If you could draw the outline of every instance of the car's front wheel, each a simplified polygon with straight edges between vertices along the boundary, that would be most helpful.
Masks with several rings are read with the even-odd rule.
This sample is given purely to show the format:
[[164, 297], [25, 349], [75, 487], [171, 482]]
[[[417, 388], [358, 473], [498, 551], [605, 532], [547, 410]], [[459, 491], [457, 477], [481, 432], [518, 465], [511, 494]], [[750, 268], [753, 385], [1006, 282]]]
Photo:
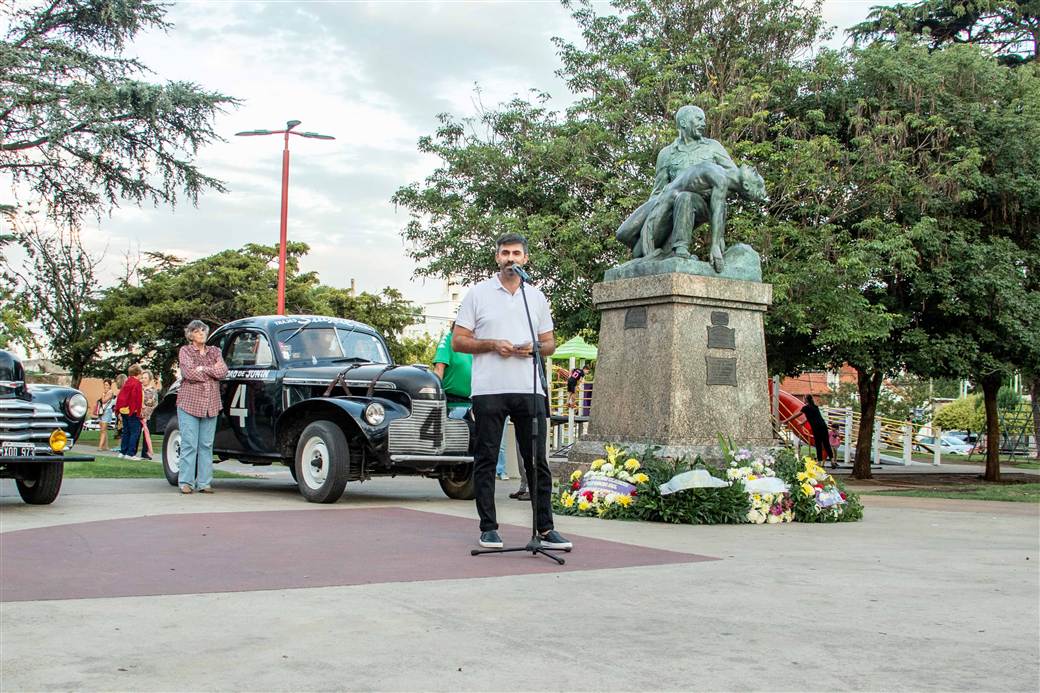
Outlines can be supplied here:
[[46, 463], [28, 464], [23, 466], [24, 478], [16, 478], [16, 484], [19, 494], [25, 503], [42, 505], [52, 503], [59, 494], [63, 478], [63, 462], [48, 462]]
[[461, 500], [471, 500], [475, 498], [475, 484], [473, 478], [473, 471], [474, 465], [470, 463], [453, 467], [445, 471], [439, 480], [442, 490], [449, 498]]
[[164, 474], [169, 484], [177, 487], [179, 478], [179, 465], [181, 438], [178, 419], [174, 416], [167, 424], [164, 435], [162, 454]]
[[306, 426], [297, 443], [295, 458], [295, 475], [300, 492], [308, 501], [318, 503], [335, 503], [343, 494], [348, 476], [350, 459], [347, 441], [342, 429], [334, 423], [327, 421], [316, 421]]

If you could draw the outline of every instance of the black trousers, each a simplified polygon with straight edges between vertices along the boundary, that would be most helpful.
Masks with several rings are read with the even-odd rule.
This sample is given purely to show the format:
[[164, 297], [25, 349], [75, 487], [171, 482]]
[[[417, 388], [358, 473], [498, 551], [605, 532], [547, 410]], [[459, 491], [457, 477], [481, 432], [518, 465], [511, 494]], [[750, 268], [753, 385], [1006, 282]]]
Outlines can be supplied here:
[[[528, 481], [534, 481], [532, 463], [537, 464], [538, 478], [537, 488], [530, 487], [532, 503], [537, 502], [537, 531], [544, 532], [553, 529], [551, 502], [552, 481], [545, 453], [546, 440], [545, 399], [539, 395], [533, 402], [531, 393], [506, 393], [489, 395], [477, 395], [472, 397], [476, 428], [476, 447], [474, 453], [474, 478], [477, 508], [482, 532], [497, 529], [495, 498], [495, 471], [505, 418], [510, 417], [516, 429], [516, 436]], [[536, 448], [532, 456], [532, 430], [535, 425], [538, 429]]]
[[813, 426], [812, 431], [817, 455], [817, 459], [821, 462], [825, 460], [834, 460], [834, 453], [829, 438], [829, 429], [818, 429]]

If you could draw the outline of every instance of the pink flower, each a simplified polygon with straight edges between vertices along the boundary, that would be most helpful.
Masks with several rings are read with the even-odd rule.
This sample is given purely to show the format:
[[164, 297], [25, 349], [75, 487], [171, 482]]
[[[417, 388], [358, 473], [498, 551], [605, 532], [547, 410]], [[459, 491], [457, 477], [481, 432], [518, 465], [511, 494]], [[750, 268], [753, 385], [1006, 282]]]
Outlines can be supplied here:
[[580, 489], [581, 485], [579, 481], [575, 481], [572, 485], [572, 490], [576, 490]]

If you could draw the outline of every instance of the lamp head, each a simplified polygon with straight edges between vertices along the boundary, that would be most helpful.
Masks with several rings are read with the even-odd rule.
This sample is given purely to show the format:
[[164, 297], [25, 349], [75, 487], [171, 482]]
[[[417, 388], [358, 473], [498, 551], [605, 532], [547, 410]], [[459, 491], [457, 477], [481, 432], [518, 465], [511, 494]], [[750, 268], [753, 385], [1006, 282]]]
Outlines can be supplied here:
[[301, 124], [301, 121], [297, 120], [291, 120], [287, 121], [286, 126], [287, 130], [290, 130], [295, 127]]

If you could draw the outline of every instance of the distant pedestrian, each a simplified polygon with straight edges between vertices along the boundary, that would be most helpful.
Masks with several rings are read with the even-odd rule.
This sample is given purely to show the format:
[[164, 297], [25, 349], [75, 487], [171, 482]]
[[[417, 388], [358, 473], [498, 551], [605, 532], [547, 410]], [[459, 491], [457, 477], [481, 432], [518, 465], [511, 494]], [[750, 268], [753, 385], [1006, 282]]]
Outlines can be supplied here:
[[193, 320], [185, 327], [184, 334], [189, 343], [179, 349], [179, 363], [182, 380], [177, 394], [177, 412], [180, 435], [179, 482], [181, 493], [189, 494], [196, 490], [202, 493], [211, 493], [213, 446], [217, 417], [221, 410], [220, 390], [219, 381], [229, 372], [218, 347], [205, 345], [210, 328], [201, 320]]
[[108, 451], [108, 430], [114, 422], [114, 406], [116, 395], [112, 379], [107, 378], [103, 380], [103, 391], [96, 404], [95, 413], [99, 421], [100, 430], [97, 451]]
[[[842, 443], [842, 437], [839, 429], [839, 425], [836, 423], [831, 425], [828, 437], [832, 451], [836, 451]], [[837, 459], [835, 454], [831, 467], [833, 468], [837, 468]]]
[[577, 392], [581, 381], [585, 378], [587, 370], [587, 366], [581, 366], [571, 371], [567, 379], [568, 403], [567, 405], [568, 409], [576, 409], [578, 405], [577, 398]]
[[143, 400], [142, 385], [138, 377], [141, 373], [142, 369], [139, 364], [132, 364], [127, 371], [127, 379], [121, 388], [116, 400], [116, 409], [123, 422], [123, 434], [120, 447], [120, 457], [128, 459], [140, 459], [136, 455], [141, 426], [141, 413]]
[[[114, 423], [115, 423], [113, 436], [121, 438], [123, 431], [123, 420], [115, 405], [115, 401], [113, 401]], [[114, 393], [115, 399], [118, 399], [119, 392], [121, 391], [128, 377], [125, 373], [121, 373], [116, 376], [114, 384]]]
[[812, 395], [807, 395], [805, 405], [797, 412], [781, 421], [782, 425], [799, 416], [804, 416], [812, 432], [818, 461], [832, 460], [832, 467], [837, 466], [833, 461], [834, 455], [830, 440], [829, 428], [820, 410], [816, 404]]
[[158, 391], [151, 371], [143, 370], [141, 374], [142, 392], [143, 399], [141, 417], [142, 431], [141, 458], [148, 460], [153, 459], [154, 452], [147, 423], [158, 403]]

